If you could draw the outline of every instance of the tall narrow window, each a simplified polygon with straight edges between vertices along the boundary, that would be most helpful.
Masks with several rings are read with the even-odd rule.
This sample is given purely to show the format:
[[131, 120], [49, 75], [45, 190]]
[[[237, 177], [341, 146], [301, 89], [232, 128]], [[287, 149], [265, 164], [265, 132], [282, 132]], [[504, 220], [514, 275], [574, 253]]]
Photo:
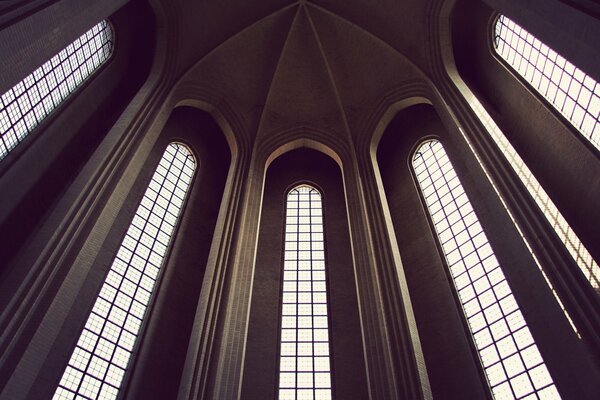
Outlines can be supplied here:
[[569, 120], [578, 131], [600, 151], [600, 85], [564, 58], [507, 17], [500, 15], [495, 25], [494, 42], [496, 52], [520, 75], [526, 80], [558, 110], [563, 116]]
[[[500, 15], [495, 25], [494, 44], [496, 52], [572, 123], [582, 135], [600, 151], [600, 85], [594, 80], [507, 17]], [[600, 268], [557, 208], [499, 129], [474, 98], [471, 105], [482, 119], [490, 131], [492, 137], [498, 144], [546, 217], [594, 289], [600, 290]]]
[[321, 195], [315, 188], [303, 184], [288, 192], [287, 202], [284, 261], [284, 278], [283, 283], [279, 386], [279, 400], [327, 400], [332, 398], [331, 371], [327, 306], [326, 268], [322, 214]]
[[18, 83], [0, 97], [0, 161], [13, 149], [46, 117], [101, 65], [109, 58], [113, 47], [113, 31], [105, 20], [96, 25]]
[[414, 156], [412, 165], [441, 245], [481, 361], [494, 397], [498, 399], [560, 399], [559, 395], [491, 247], [465, 192], [440, 142], [433, 139], [422, 144]]
[[112, 399], [116, 398], [157, 279], [196, 167], [194, 158], [186, 146], [172, 142], [167, 148], [154, 174], [120, 247], [62, 377], [54, 396], [54, 400], [73, 399]]
[[[504, 134], [474, 94], [469, 91], [464, 93], [467, 102], [483, 124], [492, 138], [536, 203], [586, 278], [597, 292], [600, 288], [600, 268], [589, 252], [536, 178]], [[478, 156], [469, 139], [463, 132], [463, 136], [475, 155]], [[481, 166], [489, 177], [490, 175], [486, 170], [486, 166], [479, 160]], [[523, 236], [526, 243], [531, 248], [529, 241]], [[506, 208], [510, 215], [510, 210]]]

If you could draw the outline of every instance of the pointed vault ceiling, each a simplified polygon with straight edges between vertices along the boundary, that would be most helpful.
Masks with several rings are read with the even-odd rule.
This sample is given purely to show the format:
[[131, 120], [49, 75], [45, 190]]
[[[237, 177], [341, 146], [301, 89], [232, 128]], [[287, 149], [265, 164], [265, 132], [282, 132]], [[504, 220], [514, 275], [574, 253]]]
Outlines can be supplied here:
[[300, 1], [266, 0], [251, 2], [241, 0], [199, 1], [193, 2], [181, 0], [172, 3], [176, 8], [177, 44], [176, 63], [181, 85], [200, 87], [211, 94], [214, 102], [224, 102], [236, 112], [243, 129], [258, 140], [268, 141], [282, 132], [293, 132], [302, 137], [302, 131], [326, 132], [331, 141], [351, 139], [379, 99], [391, 90], [412, 81], [426, 79], [428, 66], [429, 10], [437, 0], [394, 0]]

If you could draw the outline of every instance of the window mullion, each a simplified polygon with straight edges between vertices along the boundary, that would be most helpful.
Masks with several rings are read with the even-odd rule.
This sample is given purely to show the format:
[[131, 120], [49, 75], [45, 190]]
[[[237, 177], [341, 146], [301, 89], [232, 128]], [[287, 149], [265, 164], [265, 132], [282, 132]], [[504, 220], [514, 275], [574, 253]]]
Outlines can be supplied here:
[[[181, 190], [185, 195], [191, 182], [191, 177], [186, 171], [193, 173], [195, 162], [188, 149], [178, 143], [170, 143], [165, 152], [138, 207], [88, 318], [54, 396], [55, 400], [70, 399], [74, 396], [92, 399], [116, 399], [128, 364], [135, 349], [135, 344], [152, 297], [152, 293], [156, 287], [159, 270], [168, 250], [168, 246], [157, 240], [159, 235], [165, 235], [168, 243], [174, 232], [176, 220], [182, 210], [183, 200], [179, 197], [175, 200], [175, 190]], [[166, 202], [161, 217], [155, 212], [162, 198]], [[172, 173], [175, 177], [175, 182], [170, 182], [167, 188], [168, 176]], [[185, 154], [183, 162], [177, 158], [180, 154]], [[102, 374], [94, 372], [98, 368], [104, 368]], [[169, 209], [175, 207], [173, 215]], [[95, 357], [103, 362], [96, 363]], [[158, 226], [152, 221], [158, 219]], [[80, 371], [75, 375], [71, 370]], [[169, 222], [170, 215], [174, 220]]]
[[[0, 152], [0, 160], [10, 153], [51, 111], [46, 105], [46, 100], [49, 96], [55, 108], [83, 83], [89, 75], [111, 56], [113, 31], [107, 21], [102, 21], [73, 42], [2, 95], [0, 114], [0, 132], [3, 148]], [[84, 48], [90, 48], [93, 39], [88, 39], [87, 34], [96, 29], [99, 34], [104, 34], [102, 46], [95, 51], [90, 50], [91, 57], [102, 53], [98, 60], [98, 64], [88, 69]], [[48, 85], [48, 93], [43, 97], [41, 88], [48, 83], [48, 79], [54, 75], [56, 85]], [[15, 118], [9, 114], [8, 109], [13, 103], [19, 111], [21, 116]], [[55, 75], [56, 70], [62, 71], [63, 78], [59, 82]], [[31, 94], [37, 90], [40, 97], [35, 102]], [[38, 116], [35, 110], [40, 106], [43, 111], [43, 116]], [[29, 104], [26, 108], [20, 102], [26, 98]], [[66, 73], [65, 67], [68, 63], [71, 72]], [[13, 101], [4, 101], [8, 97], [13, 97]], [[11, 129], [15, 138], [9, 138]], [[69, 78], [73, 81], [74, 85], [69, 85]], [[46, 68], [49, 61], [52, 68]], [[86, 66], [86, 73], [81, 69]], [[67, 55], [63, 60], [61, 54]], [[74, 77], [80, 75], [80, 80]]]
[[[286, 208], [286, 239], [284, 247], [284, 268], [282, 332], [279, 379], [279, 400], [332, 399], [330, 353], [327, 346], [327, 354], [323, 354], [325, 349], [322, 344], [329, 346], [329, 335], [326, 306], [324, 311], [321, 303], [326, 302], [326, 287], [324, 257], [318, 255], [323, 253], [322, 222], [318, 223], [314, 214], [318, 208], [321, 215], [321, 194], [313, 188], [303, 184], [288, 193]], [[290, 280], [290, 264], [294, 261], [295, 286], [295, 310], [294, 345], [295, 351], [293, 363], [288, 352], [290, 333], [290, 327], [287, 321], [290, 317], [285, 313], [291, 309], [286, 306], [288, 300], [287, 292]], [[289, 236], [289, 232], [294, 232], [296, 236]], [[294, 370], [290, 371], [290, 364], [294, 366]], [[292, 253], [295, 259], [289, 259]], [[317, 233], [321, 239], [317, 240]], [[324, 342], [322, 336], [326, 337]], [[324, 362], [326, 356], [328, 361]]]
[[[430, 214], [456, 290], [491, 390], [495, 397], [513, 399], [529, 398], [529, 396], [559, 399], [559, 395], [539, 352], [506, 279], [464, 190], [441, 144], [436, 139], [421, 144], [413, 160], [413, 168], [422, 192], [433, 192], [428, 196], [423, 196], [428, 210], [435, 206], [441, 208], [442, 213]], [[452, 237], [442, 240], [439, 229], [442, 225], [448, 228]], [[459, 207], [457, 198], [465, 195], [464, 210]], [[445, 212], [446, 207], [453, 206], [457, 208], [450, 213]], [[456, 218], [449, 219], [456, 212]], [[468, 218], [474, 221], [468, 224]]]

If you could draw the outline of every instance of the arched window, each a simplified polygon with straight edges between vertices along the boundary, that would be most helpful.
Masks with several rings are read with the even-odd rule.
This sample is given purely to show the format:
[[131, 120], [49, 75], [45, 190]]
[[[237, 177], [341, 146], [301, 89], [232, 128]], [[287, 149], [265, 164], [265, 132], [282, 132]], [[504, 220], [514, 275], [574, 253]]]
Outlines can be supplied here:
[[165, 151], [123, 240], [65, 370], [54, 396], [54, 400], [79, 398], [98, 399], [112, 399], [116, 398], [154, 288], [194, 173], [196, 163], [192, 154], [186, 146], [176, 143], [170, 143]]
[[113, 47], [113, 32], [107, 21], [101, 21], [65, 48], [10, 89], [0, 97], [0, 161], [13, 149], [64, 100], [73, 92], [101, 65], [110, 57]]
[[413, 169], [439, 240], [484, 370], [494, 396], [499, 399], [521, 399], [534, 394], [533, 398], [556, 399], [560, 397], [498, 262], [465, 192], [440, 142], [435, 139], [424, 143], [418, 148], [412, 162]]
[[497, 53], [522, 77], [539, 93], [545, 97], [565, 118], [569, 120], [578, 131], [600, 151], [600, 85], [564, 58], [507, 17], [500, 15], [496, 22], [494, 32], [494, 47]]
[[[523, 77], [527, 80], [573, 123], [590, 142], [600, 149], [600, 125], [598, 121], [600, 114], [600, 86], [593, 80], [505, 16], [500, 16], [495, 24], [494, 43], [496, 51]], [[499, 147], [575, 261], [586, 278], [595, 290], [600, 289], [600, 268], [561, 213], [508, 140], [480, 103], [474, 96], [470, 96], [469, 103], [484, 124]]]
[[282, 305], [279, 387], [279, 400], [315, 399], [322, 400], [332, 399], [331, 369], [329, 343], [327, 285], [321, 195], [315, 188], [307, 185], [300, 185], [289, 192], [287, 198]]

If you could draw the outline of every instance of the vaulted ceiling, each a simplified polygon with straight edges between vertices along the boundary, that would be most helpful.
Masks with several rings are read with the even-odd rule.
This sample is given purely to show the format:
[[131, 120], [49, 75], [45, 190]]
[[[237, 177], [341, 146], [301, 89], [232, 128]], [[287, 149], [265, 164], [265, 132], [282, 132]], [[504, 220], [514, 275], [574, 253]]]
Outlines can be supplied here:
[[383, 96], [398, 87], [414, 81], [426, 81], [431, 62], [430, 26], [434, 17], [431, 8], [439, 6], [440, 0], [399, 0], [297, 1], [271, 0], [252, 2], [236, 0], [192, 2], [180, 0], [171, 3], [167, 8], [176, 43], [176, 50], [172, 50], [175, 74], [181, 86], [199, 88], [216, 103], [225, 103], [237, 112], [239, 120], [249, 134], [267, 140], [284, 131], [288, 139], [292, 138], [289, 133], [300, 128], [306, 131], [325, 133], [329, 140], [346, 142], [359, 130], [359, 126]]

